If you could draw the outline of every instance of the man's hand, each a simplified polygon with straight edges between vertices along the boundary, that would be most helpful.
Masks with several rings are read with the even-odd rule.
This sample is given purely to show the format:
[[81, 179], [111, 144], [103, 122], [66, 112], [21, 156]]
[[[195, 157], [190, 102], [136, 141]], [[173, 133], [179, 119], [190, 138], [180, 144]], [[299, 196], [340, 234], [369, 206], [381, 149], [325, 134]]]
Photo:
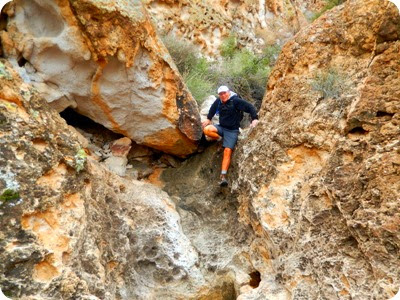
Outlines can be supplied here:
[[212, 123], [211, 120], [207, 119], [206, 120], [202, 122], [202, 128], [206, 127], [206, 126], [211, 124]]
[[255, 119], [251, 122], [250, 126], [251, 128], [255, 128], [259, 122], [259, 120], [257, 119]]

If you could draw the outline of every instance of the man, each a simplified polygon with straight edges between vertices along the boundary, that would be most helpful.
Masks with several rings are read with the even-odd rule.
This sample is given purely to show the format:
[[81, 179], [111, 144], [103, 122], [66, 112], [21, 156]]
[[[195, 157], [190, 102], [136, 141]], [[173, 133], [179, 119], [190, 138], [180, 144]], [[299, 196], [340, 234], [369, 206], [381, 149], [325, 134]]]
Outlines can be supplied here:
[[[206, 120], [202, 123], [204, 134], [213, 139], [218, 140], [221, 136], [223, 139], [223, 146], [224, 150], [221, 171], [221, 179], [220, 186], [227, 186], [228, 182], [226, 178], [227, 172], [230, 164], [232, 152], [238, 140], [239, 130], [242, 112], [245, 112], [250, 114], [252, 121], [250, 126], [255, 127], [258, 122], [258, 117], [256, 109], [253, 105], [238, 97], [237, 94], [229, 90], [228, 86], [220, 86], [218, 89], [218, 94], [219, 96], [211, 106]], [[212, 125], [212, 117], [219, 111], [219, 125]]]

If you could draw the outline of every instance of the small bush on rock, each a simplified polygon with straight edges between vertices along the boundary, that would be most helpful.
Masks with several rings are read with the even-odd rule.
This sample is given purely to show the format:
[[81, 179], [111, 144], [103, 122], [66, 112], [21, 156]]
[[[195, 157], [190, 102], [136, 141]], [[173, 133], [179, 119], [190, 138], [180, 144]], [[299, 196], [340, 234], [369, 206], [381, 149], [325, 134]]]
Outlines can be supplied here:
[[165, 35], [162, 39], [184, 80], [188, 88], [197, 102], [200, 103], [209, 95], [213, 93], [214, 85], [212, 77], [209, 70], [210, 66], [206, 59], [201, 57], [194, 46], [172, 35]]
[[339, 74], [337, 70], [333, 68], [329, 68], [328, 70], [315, 73], [312, 82], [311, 80], [311, 85], [312, 89], [321, 93], [323, 98], [336, 98], [340, 97], [344, 87], [344, 83], [345, 79], [343, 75]]
[[0, 202], [4, 202], [3, 203], [14, 200], [18, 200], [20, 197], [19, 192], [15, 190], [11, 189], [5, 189], [0, 196]]

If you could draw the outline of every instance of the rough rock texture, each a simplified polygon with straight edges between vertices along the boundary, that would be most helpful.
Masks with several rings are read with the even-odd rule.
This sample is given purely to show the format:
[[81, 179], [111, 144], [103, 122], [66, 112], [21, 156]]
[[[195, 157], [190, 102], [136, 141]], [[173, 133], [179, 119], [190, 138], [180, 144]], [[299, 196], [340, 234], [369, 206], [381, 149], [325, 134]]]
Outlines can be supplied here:
[[388, 299], [396, 293], [400, 285], [400, 145], [399, 141], [400, 127], [400, 21], [399, 12], [391, 2], [377, 0], [349, 0], [343, 5], [333, 9], [300, 33], [284, 47], [268, 83], [268, 88], [260, 113], [261, 124], [249, 134], [249, 140], [241, 146], [236, 158], [240, 168], [235, 186], [239, 196], [241, 220], [252, 225], [256, 233], [263, 238], [271, 259], [260, 268], [262, 280], [259, 288], [238, 299]]
[[201, 1], [179, 0], [175, 1], [155, 0], [143, 0], [149, 12], [161, 33], [166, 34], [171, 34], [185, 38], [201, 49], [202, 54], [214, 57], [219, 57], [219, 48], [223, 40], [231, 34], [237, 35], [239, 44], [252, 50], [257, 51], [266, 45], [282, 44], [290, 38], [301, 28], [308, 24], [307, 18], [311, 16], [313, 11], [317, 10], [323, 6], [324, 1], [308, 1], [298, 0], [294, 1], [276, 0], [268, 0], [254, 1], [250, 0], [240, 1], [233, 1], [225, 0], [215, 1], [211, 0]]
[[227, 189], [221, 189], [218, 184], [219, 180], [219, 168], [222, 158], [221, 143], [216, 143], [201, 153], [186, 161], [177, 169], [166, 169], [161, 176], [161, 180], [165, 185], [163, 189], [169, 194], [176, 204], [177, 210], [181, 218], [182, 229], [198, 252], [200, 258], [199, 262], [200, 267], [207, 278], [215, 278], [210, 281], [225, 282], [225, 286], [211, 297], [206, 299], [234, 299], [244, 291], [251, 290], [257, 285], [251, 286], [251, 274], [257, 271], [253, 263], [258, 260], [253, 254], [258, 254], [259, 251], [255, 251], [261, 243], [254, 235], [251, 227], [245, 224], [238, 223], [238, 210], [237, 194], [231, 192]]
[[196, 142], [201, 136], [200, 120], [196, 103], [186, 88], [167, 51], [158, 38], [140, 1], [124, 1], [60, 0], [56, 1], [44, 0], [17, 0], [5, 10], [8, 16], [7, 28], [0, 33], [5, 56], [13, 62], [14, 67], [20, 66], [19, 72], [26, 82], [30, 82], [59, 112], [69, 106], [73, 107], [80, 113], [116, 132], [120, 133], [139, 143], [179, 156], [184, 156], [194, 152], [196, 148]]
[[[0, 285], [5, 294], [14, 299], [227, 299], [234, 292], [230, 281], [229, 289], [225, 289], [227, 275], [209, 277], [200, 264], [206, 264], [205, 260], [199, 257], [199, 252], [182, 230], [175, 204], [167, 194], [153, 185], [135, 180], [126, 180], [108, 171], [85, 152], [74, 133], [57, 112], [49, 108], [32, 87], [24, 83], [3, 58], [0, 62], [0, 192]], [[225, 298], [219, 295], [230, 294]]]

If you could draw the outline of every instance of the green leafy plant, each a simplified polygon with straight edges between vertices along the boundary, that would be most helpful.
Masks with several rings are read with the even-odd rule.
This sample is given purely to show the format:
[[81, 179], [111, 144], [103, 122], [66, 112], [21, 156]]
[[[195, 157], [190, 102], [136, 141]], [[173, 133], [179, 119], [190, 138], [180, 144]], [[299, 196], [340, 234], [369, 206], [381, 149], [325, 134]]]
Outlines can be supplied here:
[[195, 47], [174, 35], [162, 35], [162, 40], [165, 45], [166, 46], [178, 69], [181, 74], [188, 72], [195, 67], [196, 64], [198, 64], [199, 56], [197, 51]]
[[75, 165], [75, 169], [78, 173], [85, 168], [85, 164], [87, 157], [87, 155], [84, 149], [79, 149], [74, 157]]
[[16, 200], [20, 199], [20, 196], [18, 191], [13, 189], [5, 189], [0, 196], [0, 201], [4, 203], [9, 201]]
[[210, 66], [206, 59], [202, 58], [194, 46], [180, 39], [173, 35], [165, 35], [162, 39], [183, 78], [185, 83], [195, 99], [199, 104], [209, 95], [213, 93], [214, 87], [213, 79], [210, 73]]
[[222, 62], [218, 79], [220, 84], [225, 83], [233, 90], [251, 102], [261, 102], [263, 96], [265, 92], [266, 84], [269, 75], [272, 68], [275, 63], [281, 48], [276, 45], [266, 47], [262, 54], [256, 54], [246, 49], [236, 49], [233, 53], [231, 57], [226, 57]]
[[223, 84], [228, 85], [234, 91], [249, 101], [254, 103], [261, 100], [265, 92], [266, 82], [269, 75], [270, 71], [276, 60], [280, 51], [280, 47], [276, 45], [266, 47], [261, 54], [256, 54], [246, 49], [240, 49], [235, 35], [231, 34], [228, 38], [224, 40], [220, 48], [222, 60], [209, 61], [202, 57], [196, 48], [188, 43], [174, 36], [170, 35], [163, 38], [164, 43], [175, 63], [191, 93], [199, 104], [209, 95], [215, 94], [216, 87]]
[[232, 34], [230, 34], [228, 38], [225, 39], [222, 43], [220, 47], [220, 53], [222, 57], [227, 58], [232, 58], [237, 50], [238, 50], [238, 45], [236, 36]]

